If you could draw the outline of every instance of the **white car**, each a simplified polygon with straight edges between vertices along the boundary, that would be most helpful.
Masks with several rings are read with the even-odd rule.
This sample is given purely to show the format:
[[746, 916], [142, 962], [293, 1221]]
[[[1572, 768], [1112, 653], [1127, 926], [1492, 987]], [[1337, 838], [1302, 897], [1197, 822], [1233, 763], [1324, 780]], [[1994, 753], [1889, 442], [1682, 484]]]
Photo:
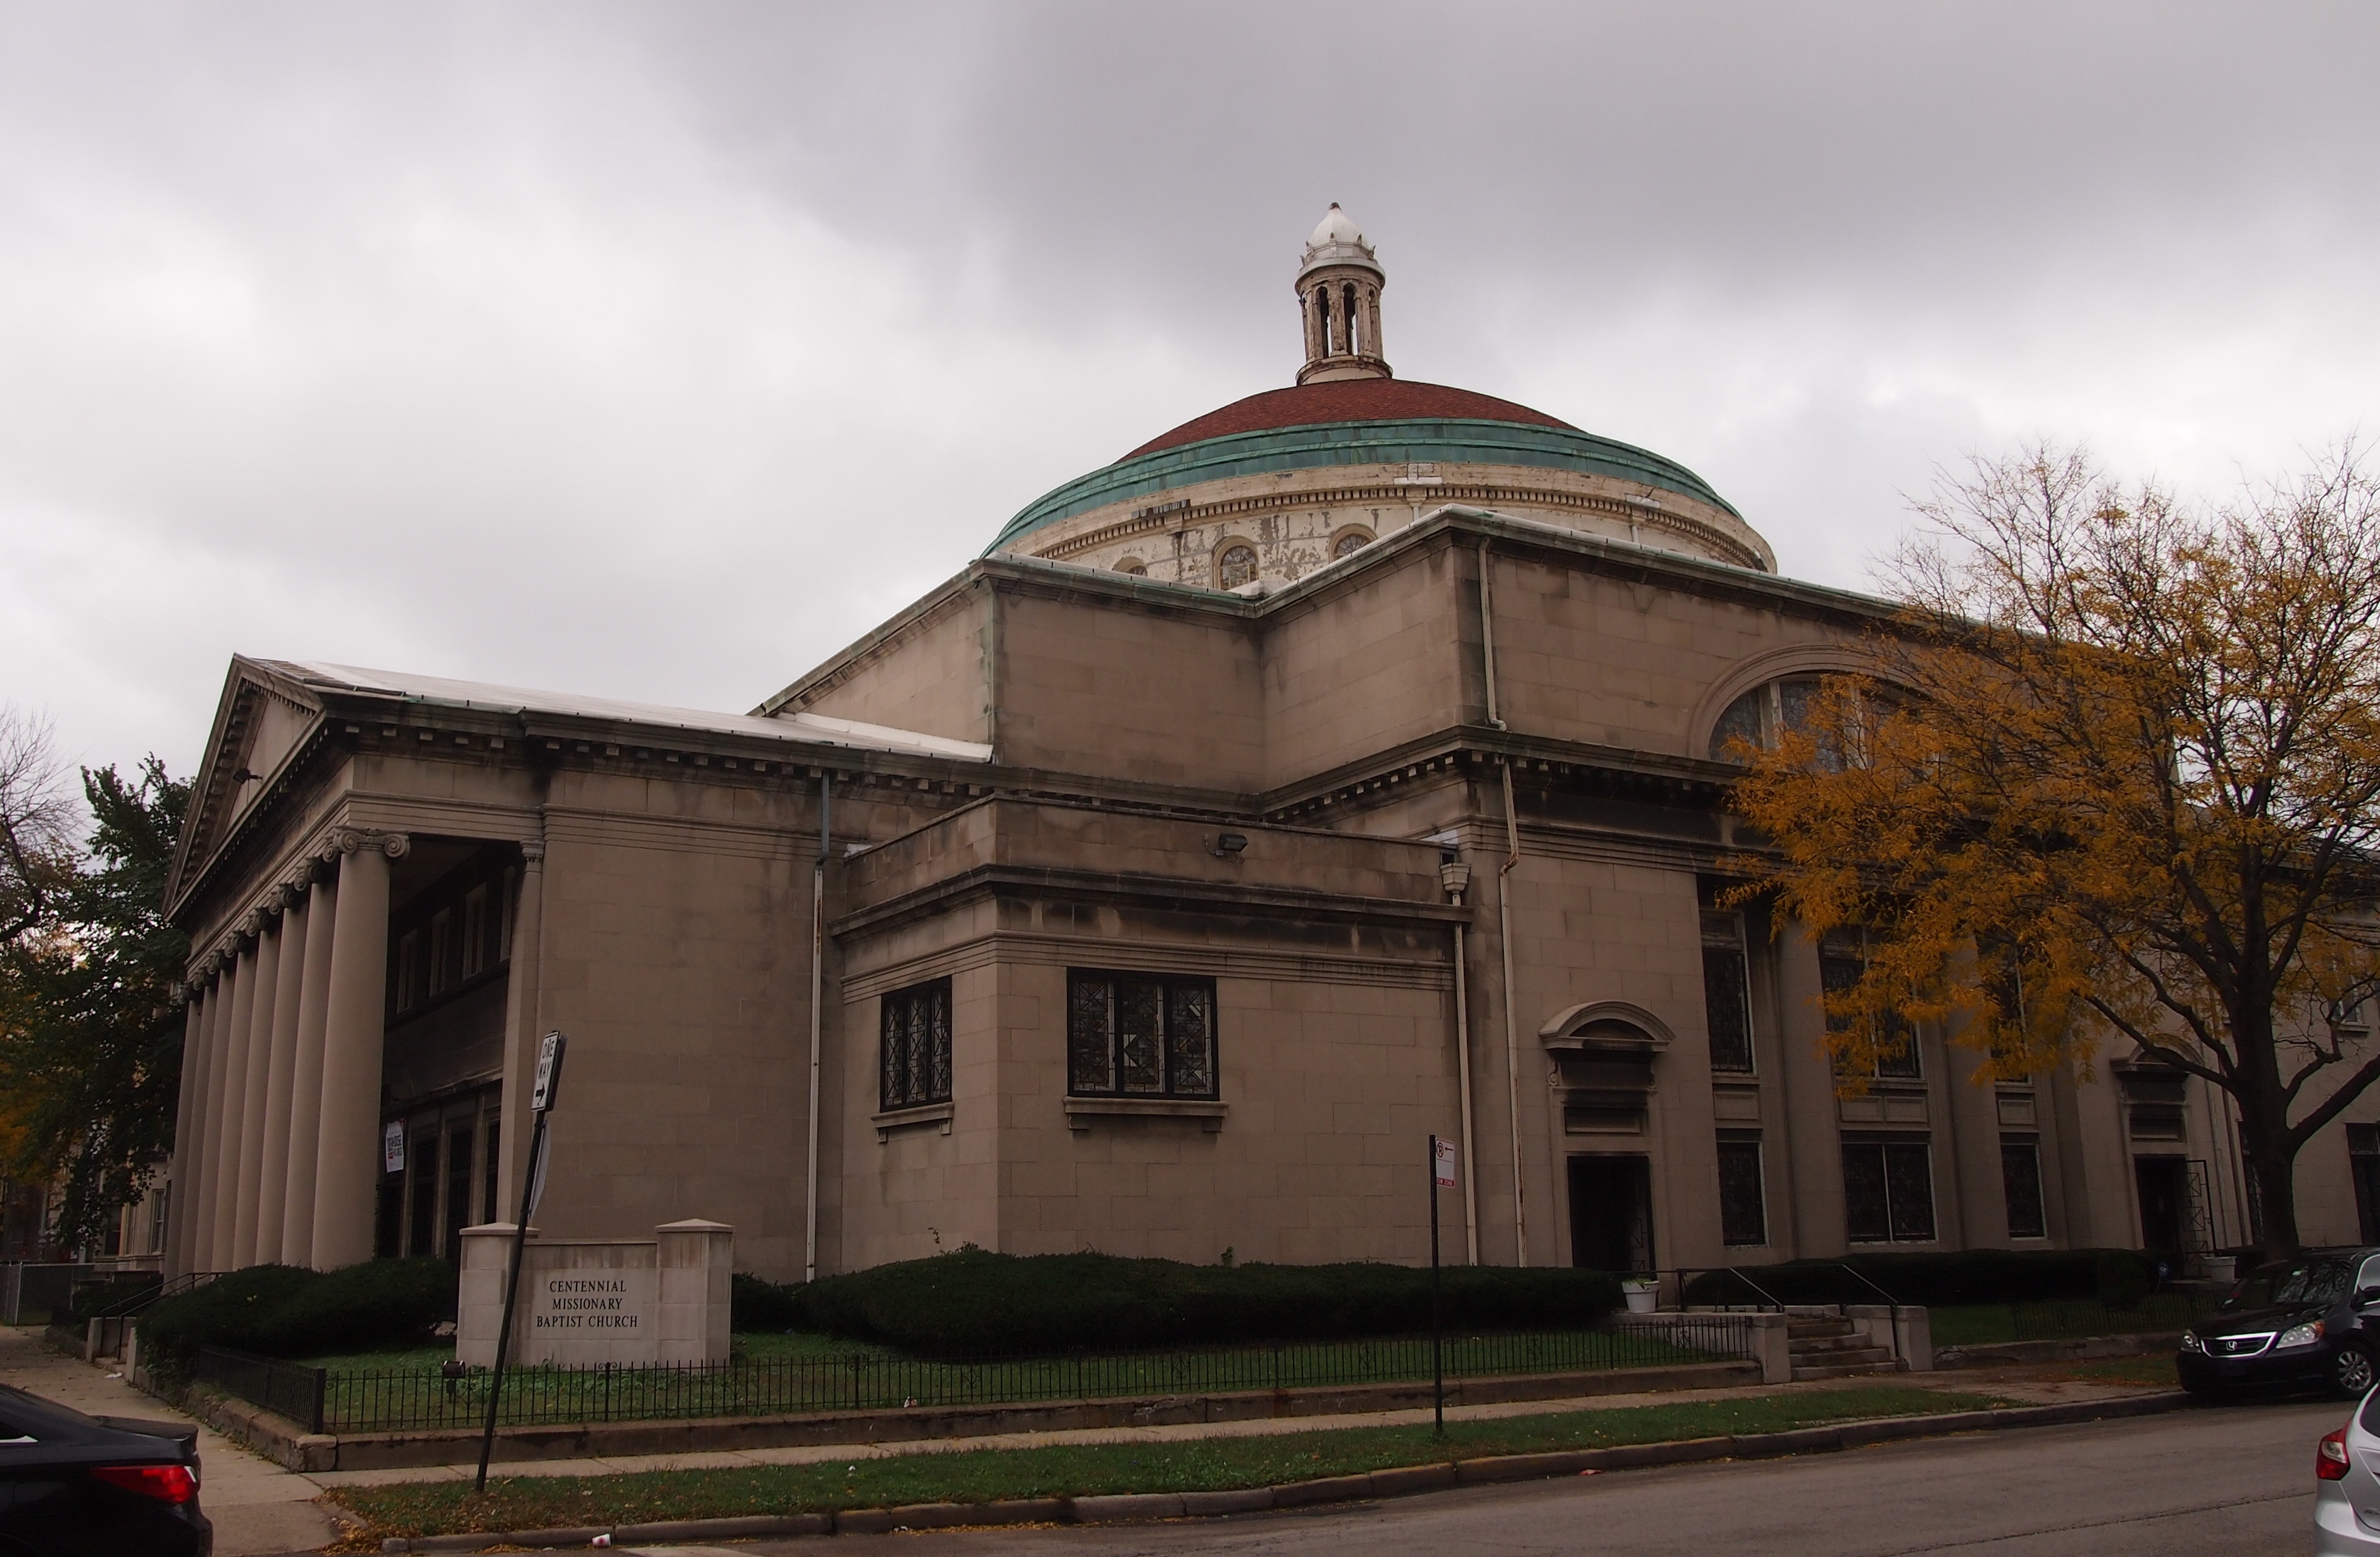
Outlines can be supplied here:
[[2316, 1553], [2321, 1557], [2380, 1557], [2380, 1389], [2367, 1395], [2345, 1425], [2324, 1436], [2316, 1446], [2317, 1501], [2315, 1505]]

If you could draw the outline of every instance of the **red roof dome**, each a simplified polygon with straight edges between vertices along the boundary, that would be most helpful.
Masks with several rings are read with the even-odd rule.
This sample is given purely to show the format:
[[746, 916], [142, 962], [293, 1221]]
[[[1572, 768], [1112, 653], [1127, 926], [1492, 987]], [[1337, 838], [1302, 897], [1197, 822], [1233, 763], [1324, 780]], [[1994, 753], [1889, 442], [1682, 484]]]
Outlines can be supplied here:
[[1500, 421], [1577, 431], [1568, 423], [1516, 403], [1449, 386], [1388, 378], [1366, 378], [1317, 383], [1256, 394], [1190, 420], [1132, 450], [1123, 459], [1232, 434], [1329, 423], [1441, 419]]

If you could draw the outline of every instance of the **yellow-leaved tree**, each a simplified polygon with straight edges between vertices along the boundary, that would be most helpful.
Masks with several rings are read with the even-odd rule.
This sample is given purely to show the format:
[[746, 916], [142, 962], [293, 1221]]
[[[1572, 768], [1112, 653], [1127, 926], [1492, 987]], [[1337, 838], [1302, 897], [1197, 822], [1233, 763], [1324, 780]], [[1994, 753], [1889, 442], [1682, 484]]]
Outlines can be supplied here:
[[1978, 1077], [2010, 1079], [2137, 1054], [2202, 1077], [2232, 1100], [2269, 1257], [2299, 1250], [2293, 1162], [2309, 1139], [2380, 1077], [2380, 1052], [2364, 1022], [2380, 971], [2380, 490], [2349, 448], [2291, 480], [2204, 510], [2153, 485], [2119, 489], [2077, 453], [2042, 447], [1943, 480], [1920, 511], [1930, 523], [1885, 568], [1900, 618], [1864, 641], [1862, 674], [1828, 677], [1801, 720], [1766, 748], [1735, 748], [1747, 768], [1734, 802], [1766, 846], [1747, 858], [1752, 893], [1767, 893], [1813, 933], [1855, 928], [1868, 947], [1864, 976], [1825, 996], [1839, 1075], [1865, 1076], [1929, 1022], [1988, 1058]]

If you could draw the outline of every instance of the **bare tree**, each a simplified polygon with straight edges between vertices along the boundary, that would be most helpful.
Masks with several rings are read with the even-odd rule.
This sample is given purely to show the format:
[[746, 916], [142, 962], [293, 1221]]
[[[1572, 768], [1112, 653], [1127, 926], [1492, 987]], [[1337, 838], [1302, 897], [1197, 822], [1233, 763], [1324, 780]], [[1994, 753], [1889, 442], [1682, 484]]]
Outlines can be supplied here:
[[53, 732], [47, 721], [9, 705], [0, 705], [0, 943], [12, 942], [43, 923], [52, 898], [71, 869], [75, 852], [72, 828], [77, 815], [55, 755]]

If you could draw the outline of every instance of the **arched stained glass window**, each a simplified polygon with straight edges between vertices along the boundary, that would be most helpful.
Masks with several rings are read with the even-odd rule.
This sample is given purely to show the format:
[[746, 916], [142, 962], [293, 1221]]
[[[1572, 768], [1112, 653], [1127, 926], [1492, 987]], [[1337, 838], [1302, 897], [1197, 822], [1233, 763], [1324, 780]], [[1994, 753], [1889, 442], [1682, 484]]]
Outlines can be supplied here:
[[1224, 550], [1219, 560], [1220, 588], [1230, 590], [1257, 580], [1258, 572], [1257, 557], [1252, 547], [1245, 544], [1234, 544]]

